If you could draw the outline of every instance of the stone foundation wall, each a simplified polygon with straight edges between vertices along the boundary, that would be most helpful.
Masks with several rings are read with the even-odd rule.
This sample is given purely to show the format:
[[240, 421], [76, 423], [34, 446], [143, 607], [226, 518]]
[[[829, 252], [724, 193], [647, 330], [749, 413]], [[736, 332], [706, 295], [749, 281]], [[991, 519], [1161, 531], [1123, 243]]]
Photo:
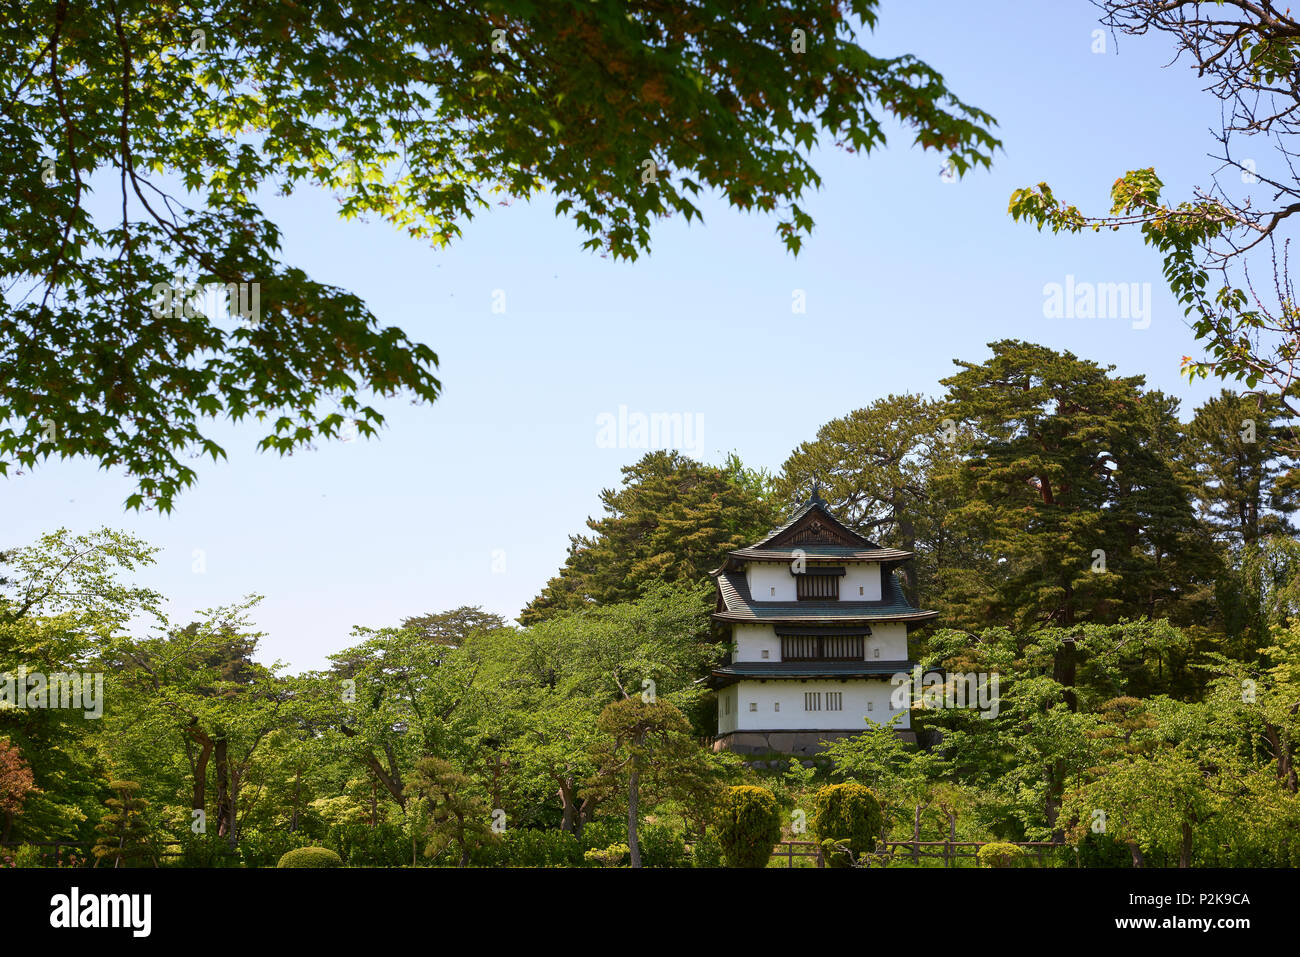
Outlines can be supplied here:
[[[855, 736], [864, 732], [850, 731], [783, 730], [779, 731], [739, 731], [717, 736], [712, 745], [714, 752], [727, 750], [740, 754], [751, 755], [773, 753], [796, 755], [813, 755], [825, 750], [820, 742]], [[915, 731], [905, 730], [895, 732], [905, 743], [916, 743]]]

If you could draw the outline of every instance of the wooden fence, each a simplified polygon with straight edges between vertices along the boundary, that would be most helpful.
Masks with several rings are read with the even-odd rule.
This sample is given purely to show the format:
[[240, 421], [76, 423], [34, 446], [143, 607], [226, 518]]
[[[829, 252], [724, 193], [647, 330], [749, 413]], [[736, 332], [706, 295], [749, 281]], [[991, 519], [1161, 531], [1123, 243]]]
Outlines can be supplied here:
[[[786, 858], [786, 867], [794, 867], [794, 857], [815, 857], [816, 867], [821, 868], [825, 866], [824, 860], [819, 847], [816, 842], [808, 841], [781, 841], [774, 850], [774, 856]], [[796, 851], [795, 847], [810, 848], [806, 851], [802, 850]]]

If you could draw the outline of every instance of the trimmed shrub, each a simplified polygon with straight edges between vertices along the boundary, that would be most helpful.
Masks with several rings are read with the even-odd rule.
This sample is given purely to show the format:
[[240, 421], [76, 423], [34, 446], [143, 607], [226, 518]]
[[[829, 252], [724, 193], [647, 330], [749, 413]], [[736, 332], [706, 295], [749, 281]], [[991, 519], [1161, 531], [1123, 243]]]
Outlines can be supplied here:
[[769, 789], [752, 786], [738, 786], [727, 789], [721, 805], [717, 832], [726, 866], [734, 868], [764, 868], [771, 856], [775, 845], [781, 838], [781, 814], [773, 793]]
[[674, 868], [690, 866], [683, 836], [665, 824], [656, 822], [644, 824], [637, 830], [643, 867]]
[[127, 780], [114, 780], [107, 783], [113, 795], [105, 799], [107, 810], [94, 829], [99, 833], [91, 852], [103, 866], [122, 867], [158, 865], [158, 858], [149, 824], [145, 817], [149, 802], [139, 796], [140, 784]]
[[874, 849], [883, 825], [883, 817], [879, 802], [869, 788], [853, 782], [825, 786], [817, 791], [813, 799], [815, 809], [809, 822], [829, 867], [848, 867]]
[[622, 866], [631, 853], [628, 844], [614, 844], [606, 848], [589, 850], [584, 853], [584, 859], [589, 863], [597, 866], [612, 867]]
[[977, 853], [979, 866], [993, 868], [1006, 868], [1015, 866], [1024, 856], [1024, 849], [1012, 843], [994, 842], [982, 846]]
[[693, 844], [691, 848], [691, 863], [694, 868], [720, 868], [723, 862], [721, 849], [715, 830], [710, 827]]
[[277, 868], [335, 868], [344, 866], [342, 860], [337, 853], [327, 848], [312, 846], [294, 849], [283, 855], [278, 862]]

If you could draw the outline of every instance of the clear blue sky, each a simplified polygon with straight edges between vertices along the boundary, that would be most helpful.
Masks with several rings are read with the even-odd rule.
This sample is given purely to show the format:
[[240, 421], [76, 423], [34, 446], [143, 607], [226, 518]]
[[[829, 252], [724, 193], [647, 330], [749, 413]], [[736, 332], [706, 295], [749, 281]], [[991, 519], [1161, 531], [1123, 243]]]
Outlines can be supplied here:
[[[775, 469], [825, 422], [892, 392], [937, 393], [955, 358], [981, 361], [991, 340], [1012, 336], [1074, 351], [1183, 398], [1184, 416], [1220, 386], [1181, 382], [1178, 361], [1198, 349], [1161, 277], [1159, 258], [1130, 233], [1058, 238], [1012, 222], [1005, 212], [1012, 189], [1047, 180], [1061, 197], [1104, 212], [1113, 179], [1130, 169], [1155, 165], [1175, 198], [1208, 181], [1216, 107], [1184, 65], [1163, 68], [1173, 52], [1163, 37], [1110, 39], [1105, 56], [1091, 53], [1097, 11], [1087, 0], [884, 3], [879, 30], [863, 42], [876, 55], [914, 53], [944, 73], [957, 95], [997, 116], [1004, 145], [992, 169], [951, 184], [940, 179], [941, 157], [910, 148], [910, 135], [892, 130], [888, 149], [868, 157], [823, 148], [814, 159], [825, 184], [807, 204], [818, 226], [797, 260], [784, 252], [772, 218], [736, 214], [719, 202], [704, 205], [705, 225], [668, 222], [655, 229], [651, 255], [628, 265], [583, 252], [580, 233], [545, 202], [494, 208], [473, 222], [452, 250], [429, 250], [381, 223], [342, 222], [330, 195], [309, 190], [264, 205], [284, 231], [284, 257], [316, 278], [361, 294], [384, 323], [399, 325], [440, 354], [444, 398], [429, 407], [398, 400], [379, 405], [389, 424], [378, 440], [329, 443], [289, 458], [258, 453], [256, 425], [214, 427], [230, 461], [198, 463], [199, 480], [169, 516], [123, 511], [132, 483], [85, 462], [49, 462], [2, 485], [0, 545], [22, 545], [55, 527], [124, 529], [163, 548], [158, 564], [136, 579], [167, 594], [175, 622], [254, 591], [266, 597], [254, 618], [266, 633], [261, 656], [309, 669], [348, 644], [351, 626], [396, 624], [405, 616], [475, 603], [512, 619], [563, 562], [568, 538], [599, 510], [598, 497], [644, 449], [600, 447], [596, 425], [600, 413], [677, 412], [702, 417], [701, 458], [715, 462], [734, 449], [748, 465]], [[1069, 275], [1080, 281], [1150, 283], [1154, 299], [1149, 329], [1121, 319], [1045, 319], [1042, 288]], [[790, 310], [795, 289], [805, 290], [807, 313]], [[506, 313], [492, 313], [492, 294], [504, 291]], [[194, 572], [194, 550], [202, 549], [207, 571]]]

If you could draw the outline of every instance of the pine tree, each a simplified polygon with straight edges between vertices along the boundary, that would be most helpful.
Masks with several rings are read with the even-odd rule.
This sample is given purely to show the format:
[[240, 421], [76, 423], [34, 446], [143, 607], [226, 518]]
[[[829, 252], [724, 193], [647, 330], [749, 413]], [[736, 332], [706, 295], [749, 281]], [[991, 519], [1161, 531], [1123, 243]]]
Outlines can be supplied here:
[[1071, 625], [1081, 621], [1113, 621], [1124, 616], [1161, 615], [1177, 598], [1195, 589], [1207, 574], [1192, 558], [1180, 562], [1196, 532], [1189, 475], [1170, 457], [1177, 444], [1176, 403], [1157, 392], [1143, 392], [1143, 377], [1116, 377], [1093, 362], [1033, 344], [1008, 340], [992, 343], [993, 357], [983, 364], [957, 362], [964, 370], [947, 379], [950, 414], [961, 430], [970, 430], [970, 454], [958, 472], [964, 500], [955, 517], [983, 538], [994, 562], [994, 575], [957, 593], [953, 617], [968, 624]]
[[779, 509], [764, 474], [746, 469], [733, 454], [723, 467], [703, 465], [673, 450], [650, 452], [634, 465], [623, 468], [623, 488], [602, 490], [600, 497], [606, 514], [600, 519], [588, 518], [589, 535], [572, 537], [566, 564], [519, 616], [521, 623], [528, 625], [560, 613], [599, 604], [636, 600], [643, 585], [654, 580], [695, 585], [708, 582], [708, 573], [719, 565], [727, 551], [751, 544], [778, 523]]
[[474, 848], [499, 840], [492, 827], [492, 810], [472, 778], [460, 771], [448, 761], [426, 755], [418, 761], [408, 789], [410, 795], [424, 800], [420, 810], [425, 821], [426, 857], [436, 857], [453, 845], [459, 850], [458, 867], [467, 867]]
[[108, 783], [116, 795], [105, 800], [108, 810], [95, 828], [99, 834], [92, 852], [100, 863], [111, 860], [113, 868], [139, 866], [148, 859], [156, 867], [158, 863], [147, 824], [142, 813], [149, 803], [136, 795], [141, 786], [133, 781], [115, 780]]
[[1202, 405], [1186, 428], [1186, 456], [1194, 473], [1198, 511], [1222, 568], [1215, 580], [1216, 623], [1226, 633], [1227, 643], [1216, 648], [1241, 660], [1254, 661], [1269, 640], [1270, 625], [1277, 620], [1276, 595], [1292, 578], [1295, 527], [1290, 518], [1300, 506], [1300, 472], [1285, 451], [1290, 435], [1281, 403], [1274, 397], [1242, 395], [1226, 390]]
[[1220, 538], [1236, 543], [1249, 544], [1268, 534], [1292, 534], [1296, 531], [1289, 518], [1300, 506], [1300, 475], [1296, 475], [1295, 462], [1281, 450], [1288, 435], [1280, 402], [1273, 397], [1240, 395], [1226, 389], [1197, 409], [1186, 430], [1187, 454], [1196, 473], [1198, 499], [1202, 520], [1212, 527]]
[[643, 806], [670, 800], [691, 808], [706, 818], [720, 797], [721, 766], [709, 751], [702, 749], [685, 715], [669, 701], [633, 695], [605, 706], [596, 723], [602, 739], [592, 748], [591, 758], [596, 771], [583, 791], [602, 803], [619, 802], [626, 807], [631, 868], [642, 867], [639, 827]]
[[963, 371], [945, 380], [954, 420], [974, 435], [972, 454], [962, 475], [967, 502], [958, 510], [980, 528], [997, 557], [998, 572], [979, 606], [967, 609], [967, 618], [988, 621], [1071, 625], [1118, 583], [1106, 574], [1105, 557], [1116, 555], [1118, 543], [1102, 509], [1112, 495], [1110, 470], [1116, 465], [1119, 447], [1131, 444], [1125, 428], [1133, 423], [1139, 380], [1115, 380], [1096, 364], [1032, 344], [1007, 340], [990, 344], [995, 355], [982, 365], [958, 361]]
[[944, 545], [946, 504], [938, 497], [943, 485], [931, 481], [932, 473], [949, 459], [955, 449], [955, 435], [946, 430], [941, 404], [918, 395], [890, 395], [821, 426], [815, 440], [803, 443], [789, 455], [775, 484], [777, 492], [788, 508], [800, 503], [815, 482], [838, 517], [857, 532], [880, 544], [916, 552], [918, 559], [903, 566], [904, 589], [909, 599], [916, 603], [936, 576]]

